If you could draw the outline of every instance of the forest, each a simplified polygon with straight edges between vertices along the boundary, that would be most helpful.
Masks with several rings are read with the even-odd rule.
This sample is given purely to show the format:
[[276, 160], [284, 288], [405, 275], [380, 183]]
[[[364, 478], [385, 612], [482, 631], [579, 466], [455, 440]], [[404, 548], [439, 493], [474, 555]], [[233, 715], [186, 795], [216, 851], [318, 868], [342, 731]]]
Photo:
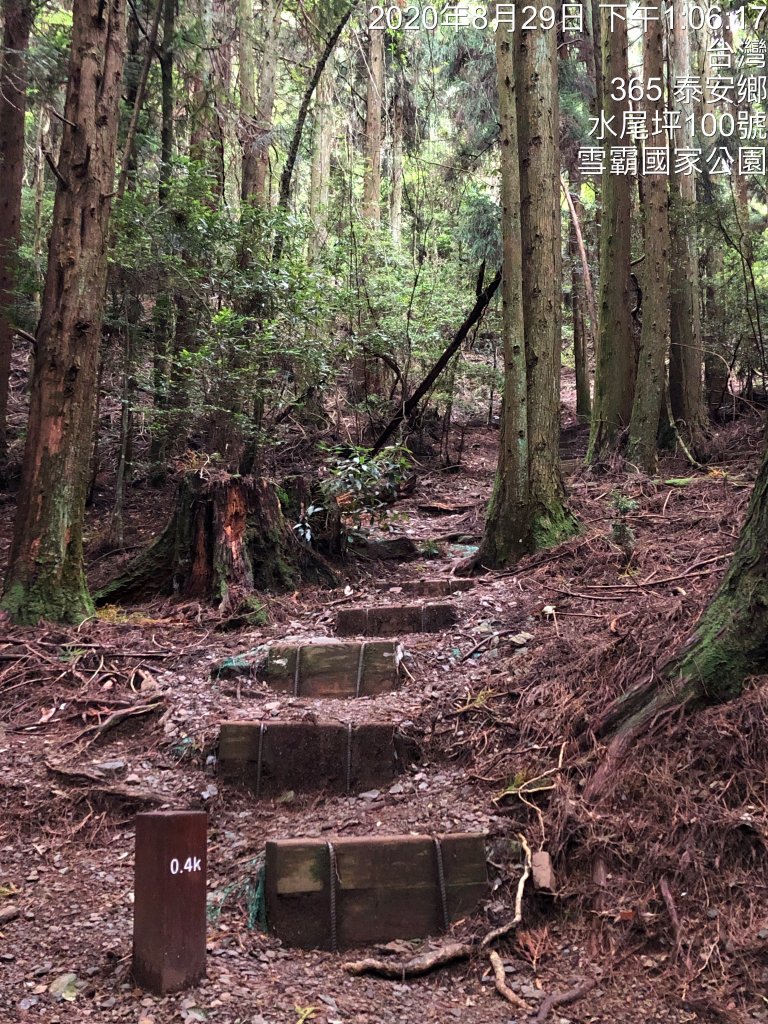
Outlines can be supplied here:
[[768, 370], [764, 334], [768, 311], [768, 6], [683, 0], [410, 4], [399, 0], [0, 0], [0, 1015], [4, 1021], [256, 1024], [634, 1023], [768, 1022]]

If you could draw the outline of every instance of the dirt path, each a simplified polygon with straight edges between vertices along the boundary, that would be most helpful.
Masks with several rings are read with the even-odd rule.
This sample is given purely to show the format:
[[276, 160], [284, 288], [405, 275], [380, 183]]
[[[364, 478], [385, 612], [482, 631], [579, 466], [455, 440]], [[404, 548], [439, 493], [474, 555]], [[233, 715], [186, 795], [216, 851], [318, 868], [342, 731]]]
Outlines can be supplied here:
[[[0, 1003], [6, 1020], [61, 1022], [71, 1020], [165, 1022], [209, 1020], [225, 1024], [297, 1024], [302, 1020], [388, 1024], [457, 1021], [486, 1024], [524, 1019], [496, 994], [485, 958], [402, 983], [348, 976], [340, 965], [350, 956], [288, 949], [248, 924], [247, 884], [254, 878], [254, 863], [269, 838], [481, 831], [497, 851], [522, 828], [536, 848], [546, 841], [537, 812], [502, 793], [510, 782], [556, 768], [562, 725], [590, 708], [624, 685], [628, 657], [641, 669], [659, 646], [694, 620], [734, 542], [734, 517], [744, 506], [748, 491], [703, 478], [687, 487], [631, 485], [637, 504], [632, 575], [607, 535], [606, 482], [571, 478], [571, 497], [585, 531], [555, 554], [531, 559], [515, 572], [480, 578], [470, 591], [451, 596], [460, 613], [456, 625], [435, 634], [403, 635], [408, 676], [398, 692], [343, 702], [285, 696], [258, 684], [211, 680], [210, 668], [220, 658], [270, 642], [301, 642], [331, 633], [337, 607], [398, 601], [404, 581], [446, 576], [479, 532], [494, 456], [491, 432], [477, 431], [468, 444], [469, 463], [459, 475], [422, 478], [417, 493], [392, 511], [391, 526], [421, 543], [451, 536], [425, 548], [429, 555], [405, 564], [359, 567], [339, 593], [308, 589], [269, 600], [270, 626], [231, 635], [220, 634], [202, 609], [154, 608], [70, 630], [12, 632], [0, 644], [0, 682], [6, 697], [0, 730], [2, 820], [0, 830], [0, 908], [17, 905], [20, 916], [0, 927]], [[519, 935], [500, 947], [512, 988], [523, 995], [535, 1016], [545, 995], [595, 978], [597, 985], [582, 1001], [552, 1012], [550, 1021], [686, 1021], [715, 1019], [683, 1005], [666, 944], [651, 951], [631, 939], [617, 904], [607, 913], [603, 941], [595, 946], [581, 920], [564, 915], [574, 891], [563, 882], [564, 901], [529, 899]], [[126, 796], [134, 788], [174, 807], [204, 807], [209, 812], [209, 896], [222, 906], [209, 925], [207, 981], [188, 993], [157, 999], [132, 989], [129, 977], [132, 909], [133, 813], [152, 805]], [[221, 721], [304, 720], [308, 715], [354, 723], [369, 720], [403, 723], [422, 745], [422, 760], [386, 791], [346, 797], [292, 795], [263, 802], [220, 782], [212, 755]], [[507, 919], [520, 865], [506, 863], [492, 874], [500, 883], [476, 917], [455, 925], [451, 935], [465, 939]], [[159, 707], [98, 737], [81, 733], [108, 714], [118, 701]], [[698, 572], [686, 540], [696, 519], [709, 538], [708, 563]], [[55, 1000], [50, 985], [69, 971], [76, 976], [73, 1002]], [[50, 771], [45, 762], [65, 771], [100, 771], [102, 779], [75, 780]], [[530, 633], [529, 642], [515, 647], [511, 633]], [[649, 644], [649, 633], [664, 623], [667, 631]]]

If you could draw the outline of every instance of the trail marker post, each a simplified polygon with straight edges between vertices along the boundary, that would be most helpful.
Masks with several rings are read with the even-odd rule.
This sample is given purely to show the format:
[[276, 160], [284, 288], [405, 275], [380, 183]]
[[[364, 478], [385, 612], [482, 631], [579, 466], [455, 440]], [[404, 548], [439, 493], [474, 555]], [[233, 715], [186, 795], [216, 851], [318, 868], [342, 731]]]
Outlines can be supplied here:
[[133, 971], [135, 983], [156, 995], [192, 987], [206, 975], [206, 924], [207, 813], [194, 811], [157, 811], [136, 815], [134, 907]]

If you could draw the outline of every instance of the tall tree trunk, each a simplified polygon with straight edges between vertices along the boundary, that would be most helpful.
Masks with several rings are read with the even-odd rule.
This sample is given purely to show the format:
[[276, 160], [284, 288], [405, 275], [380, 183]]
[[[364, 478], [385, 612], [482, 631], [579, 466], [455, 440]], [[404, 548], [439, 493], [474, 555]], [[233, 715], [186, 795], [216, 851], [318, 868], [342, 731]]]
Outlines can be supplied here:
[[105, 249], [114, 181], [120, 89], [125, 47], [125, 8], [122, 0], [74, 0], [72, 46], [48, 267], [31, 389], [29, 423], [20, 491], [3, 606], [17, 621], [31, 623], [43, 618], [78, 622], [93, 611], [83, 566], [83, 525], [107, 265]]
[[239, 0], [237, 13], [238, 27], [239, 85], [242, 159], [241, 164], [241, 198], [245, 203], [254, 195], [258, 157], [255, 119], [256, 107], [253, 0]]
[[369, 14], [368, 82], [367, 87], [365, 150], [365, 159], [362, 214], [364, 218], [373, 224], [378, 225], [380, 221], [381, 167], [382, 133], [382, 109], [384, 86], [384, 31], [370, 28], [370, 11]]
[[[656, 462], [656, 441], [665, 383], [665, 365], [669, 322], [670, 266], [670, 241], [667, 174], [650, 173], [643, 176], [645, 254], [643, 315], [637, 377], [629, 434], [628, 459], [643, 471], [653, 473]], [[649, 21], [644, 35], [644, 79], [662, 82], [664, 71], [663, 44], [663, 23], [659, 5], [650, 4], [648, 10], [660, 20]], [[649, 133], [644, 149], [666, 149], [667, 139], [664, 131], [653, 134], [652, 121], [656, 113], [661, 121], [663, 97], [656, 102], [647, 102]]]
[[[635, 376], [635, 348], [632, 337], [630, 307], [631, 213], [630, 179], [626, 176], [610, 174], [608, 160], [602, 178], [602, 202], [600, 232], [600, 271], [598, 309], [599, 325], [597, 343], [593, 405], [587, 461], [596, 462], [615, 444], [618, 432], [628, 424], [631, 416]], [[613, 99], [610, 84], [613, 78], [628, 81], [627, 23], [620, 19], [611, 27], [609, 10], [600, 9], [602, 65], [602, 81], [610, 86], [604, 90], [605, 119], [613, 118], [615, 124], [621, 125], [627, 102]], [[628, 145], [628, 139], [611, 140], [612, 145]]]
[[3, 58], [0, 70], [0, 180], [2, 184], [0, 195], [0, 476], [3, 470], [7, 449], [7, 410], [12, 349], [13, 345], [12, 316], [15, 294], [15, 276], [16, 253], [20, 239], [21, 196], [24, 165], [24, 135], [27, 77], [27, 52], [34, 11], [32, 0], [3, 0]]
[[173, 82], [176, 0], [164, 0], [163, 11], [163, 33], [162, 48], [160, 52], [161, 84], [161, 137], [159, 191], [160, 204], [164, 203], [167, 195], [171, 174], [174, 144], [174, 103], [175, 95]]
[[217, 42], [215, 38], [215, 25], [214, 0], [197, 0], [202, 36], [200, 63], [193, 77], [190, 101], [190, 132], [189, 157], [192, 162], [204, 167], [212, 179], [214, 195], [218, 198], [223, 197], [225, 182], [224, 143], [217, 107], [217, 80], [214, 53]]
[[569, 253], [571, 265], [573, 335], [574, 362], [576, 383], [576, 411], [578, 416], [588, 423], [591, 409], [591, 397], [589, 367], [589, 339], [585, 324], [584, 309], [587, 304], [583, 278], [583, 267], [579, 242], [576, 230], [577, 218], [572, 218], [570, 223], [569, 240]]
[[[175, 106], [174, 63], [176, 0], [163, 0], [163, 37], [159, 57], [161, 76], [161, 118], [160, 139], [159, 202], [161, 207], [165, 205], [170, 189], [175, 140], [174, 111]], [[171, 338], [173, 334], [175, 304], [172, 297], [162, 293], [157, 296], [153, 317], [156, 326], [153, 332], [153, 403], [156, 414], [166, 411], [168, 404]], [[163, 485], [166, 475], [165, 457], [167, 434], [167, 424], [160, 425], [156, 420], [153, 429], [149, 452], [150, 471], [149, 478], [153, 486]]]
[[315, 103], [315, 127], [310, 182], [309, 208], [311, 224], [309, 251], [311, 259], [315, 259], [327, 240], [327, 210], [330, 194], [330, 181], [331, 153], [333, 137], [332, 76], [332, 68], [327, 68], [320, 77], [317, 88]]
[[252, 194], [261, 205], [268, 205], [269, 200], [267, 186], [269, 167], [269, 145], [265, 143], [265, 137], [271, 132], [277, 81], [278, 41], [283, 5], [282, 0], [272, 0], [263, 16], [265, 23], [262, 57], [259, 78], [258, 103], [256, 111], [256, 137], [254, 177]]
[[517, 121], [514, 37], [501, 26], [496, 32], [496, 55], [501, 154], [501, 194], [503, 263], [502, 286], [502, 314], [504, 382], [497, 472], [478, 557], [479, 564], [490, 567], [500, 567], [517, 560], [531, 548], [532, 542], [529, 503], [529, 465], [527, 381], [523, 300], [523, 268], [521, 228], [519, 147]]
[[123, 150], [117, 188], [117, 195], [120, 199], [124, 194], [129, 174], [135, 173], [135, 144], [139, 118], [143, 105], [150, 68], [155, 55], [157, 35], [164, 4], [164, 0], [157, 0], [147, 40], [146, 49], [139, 76], [132, 97], [132, 110]]
[[[704, 427], [702, 380], [703, 351], [699, 307], [699, 272], [696, 224], [696, 183], [694, 175], [673, 174], [670, 180], [671, 204], [671, 259], [675, 272], [671, 275], [670, 315], [669, 397], [673, 418], [689, 439], [695, 451], [700, 448]], [[675, 0], [673, 25], [668, 37], [670, 79], [691, 77], [690, 39], [682, 0]], [[672, 135], [675, 148], [691, 148], [694, 144], [691, 122], [694, 107], [685, 101], [684, 90], [680, 90], [680, 96], [675, 105], [681, 116], [681, 129]]]
[[405, 84], [402, 74], [397, 74], [395, 81], [395, 90], [393, 100], [392, 127], [392, 155], [390, 205], [390, 229], [392, 240], [396, 247], [400, 245], [402, 230], [403, 174], [404, 112], [404, 94]]
[[561, 248], [559, 130], [559, 109], [557, 87], [557, 44], [555, 32], [538, 28], [517, 33], [516, 82], [520, 172], [522, 257], [526, 272], [523, 278], [528, 414], [529, 478], [533, 538], [537, 549], [557, 542], [573, 532], [574, 523], [565, 506], [565, 494], [559, 461], [562, 267]]

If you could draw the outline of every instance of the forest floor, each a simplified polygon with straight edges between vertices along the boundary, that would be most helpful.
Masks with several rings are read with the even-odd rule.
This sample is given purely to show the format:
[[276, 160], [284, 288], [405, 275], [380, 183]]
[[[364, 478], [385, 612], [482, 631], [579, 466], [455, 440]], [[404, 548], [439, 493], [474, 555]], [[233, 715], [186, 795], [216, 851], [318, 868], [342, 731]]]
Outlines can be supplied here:
[[[167, 602], [103, 612], [78, 628], [0, 629], [0, 1021], [130, 1021], [145, 1024], [205, 1020], [223, 1024], [295, 1024], [302, 1020], [367, 1024], [500, 1024], [541, 1018], [546, 996], [596, 982], [576, 1003], [554, 1007], [546, 1018], [559, 1024], [768, 1020], [768, 679], [756, 679], [739, 702], [673, 723], [636, 750], [599, 805], [585, 808], [578, 794], [601, 754], [594, 743], [575, 753], [562, 745], [616, 695], [647, 676], [686, 637], [729, 562], [749, 496], [761, 445], [760, 423], [746, 419], [718, 429], [708, 470], [693, 471], [679, 458], [669, 459], [654, 480], [617, 469], [592, 477], [577, 464], [586, 437], [575, 428], [566, 433], [565, 461], [570, 506], [582, 525], [578, 536], [507, 571], [478, 576], [471, 590], [450, 598], [459, 608], [458, 624], [440, 633], [402, 636], [408, 672], [402, 690], [340, 704], [273, 693], [263, 685], [211, 679], [211, 666], [219, 659], [277, 639], [288, 642], [332, 635], [336, 608], [398, 599], [403, 581], [448, 576], [479, 535], [495, 463], [497, 431], [468, 430], [458, 473], [423, 463], [414, 493], [392, 506], [387, 519], [392, 532], [419, 540], [425, 556], [399, 563], [348, 562], [337, 593], [312, 587], [265, 598], [270, 622], [262, 628], [221, 633], [211, 609]], [[249, 925], [243, 888], [270, 837], [485, 831], [496, 842], [523, 833], [533, 848], [550, 851], [558, 874], [555, 896], [526, 896], [521, 927], [498, 945], [511, 986], [530, 1005], [530, 1018], [496, 994], [486, 954], [405, 982], [349, 976], [342, 964], [358, 954], [296, 951]], [[221, 721], [307, 717], [404, 722], [423, 747], [422, 760], [388, 790], [347, 797], [292, 794], [261, 803], [218, 780], [212, 755]], [[165, 805], [209, 812], [209, 897], [219, 908], [208, 924], [208, 978], [192, 991], [157, 999], [134, 988], [130, 979], [134, 812]], [[450, 937], [477, 937], [511, 916], [520, 864], [505, 865], [492, 895], [476, 916], [455, 925]], [[170, 497], [136, 488], [128, 497], [128, 544], [141, 545], [157, 528]], [[12, 496], [0, 496], [0, 562], [7, 556], [13, 510]], [[548, 787], [521, 798], [510, 781], [543, 777]], [[90, 558], [95, 581], [114, 571], [114, 559]], [[598, 855], [608, 867], [600, 892], [591, 874]], [[99, 728], [115, 710], [133, 713], [108, 731]], [[88, 529], [97, 537], [106, 509], [92, 509]], [[515, 647], [512, 633], [532, 634], [525, 646]]]

